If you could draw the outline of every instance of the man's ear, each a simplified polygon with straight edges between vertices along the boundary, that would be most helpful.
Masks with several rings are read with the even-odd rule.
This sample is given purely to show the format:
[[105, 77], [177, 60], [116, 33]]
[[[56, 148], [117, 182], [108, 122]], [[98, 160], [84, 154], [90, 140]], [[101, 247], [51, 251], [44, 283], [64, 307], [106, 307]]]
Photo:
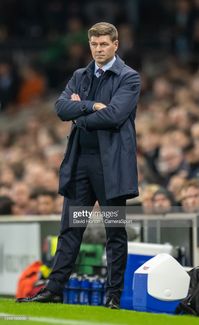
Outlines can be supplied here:
[[116, 48], [117, 51], [119, 45], [119, 41], [118, 40], [115, 40], [115, 43], [114, 41]]

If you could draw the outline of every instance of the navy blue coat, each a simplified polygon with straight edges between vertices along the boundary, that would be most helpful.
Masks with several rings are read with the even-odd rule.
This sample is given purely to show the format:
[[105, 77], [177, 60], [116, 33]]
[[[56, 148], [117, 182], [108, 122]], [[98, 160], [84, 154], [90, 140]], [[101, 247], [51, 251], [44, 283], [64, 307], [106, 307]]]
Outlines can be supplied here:
[[[76, 70], [55, 105], [57, 113], [61, 120], [66, 121], [74, 120], [68, 143], [67, 150], [60, 168], [60, 174], [59, 193], [70, 198], [75, 198], [75, 193], [71, 177], [78, 153], [78, 147], [79, 131], [81, 127], [87, 130], [97, 130], [98, 136], [105, 183], [106, 198], [110, 199], [122, 196], [126, 198], [136, 197], [138, 193], [137, 168], [136, 155], [136, 137], [134, 121], [135, 120], [137, 103], [140, 91], [140, 79], [139, 74], [128, 66], [116, 55], [116, 60], [111, 68], [103, 74], [102, 79], [96, 93], [96, 98], [95, 102], [101, 102], [108, 106], [100, 111], [93, 111], [92, 108], [94, 102], [86, 100], [90, 89], [94, 70], [94, 60], [85, 68]], [[70, 101], [72, 92], [79, 94], [81, 101]]]

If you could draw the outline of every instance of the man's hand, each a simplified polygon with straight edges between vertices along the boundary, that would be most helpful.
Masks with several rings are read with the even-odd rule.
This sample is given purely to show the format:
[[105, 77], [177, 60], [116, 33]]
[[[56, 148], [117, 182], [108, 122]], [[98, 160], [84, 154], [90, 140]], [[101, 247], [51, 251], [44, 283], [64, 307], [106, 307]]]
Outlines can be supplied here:
[[81, 101], [81, 100], [78, 94], [73, 93], [71, 96], [71, 100], [74, 101]]
[[[96, 111], [98, 111], [102, 109], [106, 108], [106, 105], [102, 103], [98, 102], [96, 102], [93, 106], [93, 110]], [[71, 95], [71, 100], [74, 101], [81, 101], [81, 99], [78, 94], [74, 93]]]
[[93, 110], [96, 111], [98, 111], [102, 109], [106, 108], [106, 105], [102, 103], [95, 103], [93, 106]]

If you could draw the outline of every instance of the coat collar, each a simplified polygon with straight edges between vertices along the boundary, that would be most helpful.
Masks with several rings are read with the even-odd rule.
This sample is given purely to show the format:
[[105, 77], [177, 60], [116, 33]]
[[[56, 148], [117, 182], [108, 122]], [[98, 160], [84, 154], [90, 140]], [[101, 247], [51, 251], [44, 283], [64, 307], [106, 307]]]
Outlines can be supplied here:
[[123, 68], [125, 64], [123, 60], [117, 55], [116, 54], [116, 59], [114, 63], [110, 69], [108, 70], [118, 75], [122, 72], [121, 71]]
[[[117, 55], [116, 54], [116, 59], [111, 68], [106, 71], [110, 71], [118, 75], [119, 75], [122, 69], [125, 64], [123, 60]], [[93, 75], [94, 71], [95, 64], [94, 60], [90, 62], [85, 69], [86, 73], [90, 74], [88, 75]]]

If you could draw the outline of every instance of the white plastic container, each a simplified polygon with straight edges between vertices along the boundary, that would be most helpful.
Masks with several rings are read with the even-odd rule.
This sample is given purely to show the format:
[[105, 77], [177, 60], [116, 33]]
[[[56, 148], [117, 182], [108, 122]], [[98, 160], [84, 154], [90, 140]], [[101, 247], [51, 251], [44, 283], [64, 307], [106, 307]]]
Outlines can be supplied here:
[[136, 270], [143, 264], [150, 259], [156, 255], [160, 253], [167, 253], [172, 255], [173, 253], [173, 246], [169, 244], [164, 244], [144, 243], [132, 242], [128, 242], [128, 255], [127, 262], [124, 279], [124, 288], [122, 293], [120, 306], [124, 309], [128, 309], [132, 310], [133, 308], [133, 279], [135, 270]]
[[157, 255], [149, 260], [136, 270], [134, 274], [133, 287], [133, 309], [141, 311], [149, 311], [159, 313], [174, 313], [177, 306], [181, 299], [185, 298], [187, 296], [189, 287], [190, 280], [189, 276], [182, 266], [169, 254], [162, 253]]

